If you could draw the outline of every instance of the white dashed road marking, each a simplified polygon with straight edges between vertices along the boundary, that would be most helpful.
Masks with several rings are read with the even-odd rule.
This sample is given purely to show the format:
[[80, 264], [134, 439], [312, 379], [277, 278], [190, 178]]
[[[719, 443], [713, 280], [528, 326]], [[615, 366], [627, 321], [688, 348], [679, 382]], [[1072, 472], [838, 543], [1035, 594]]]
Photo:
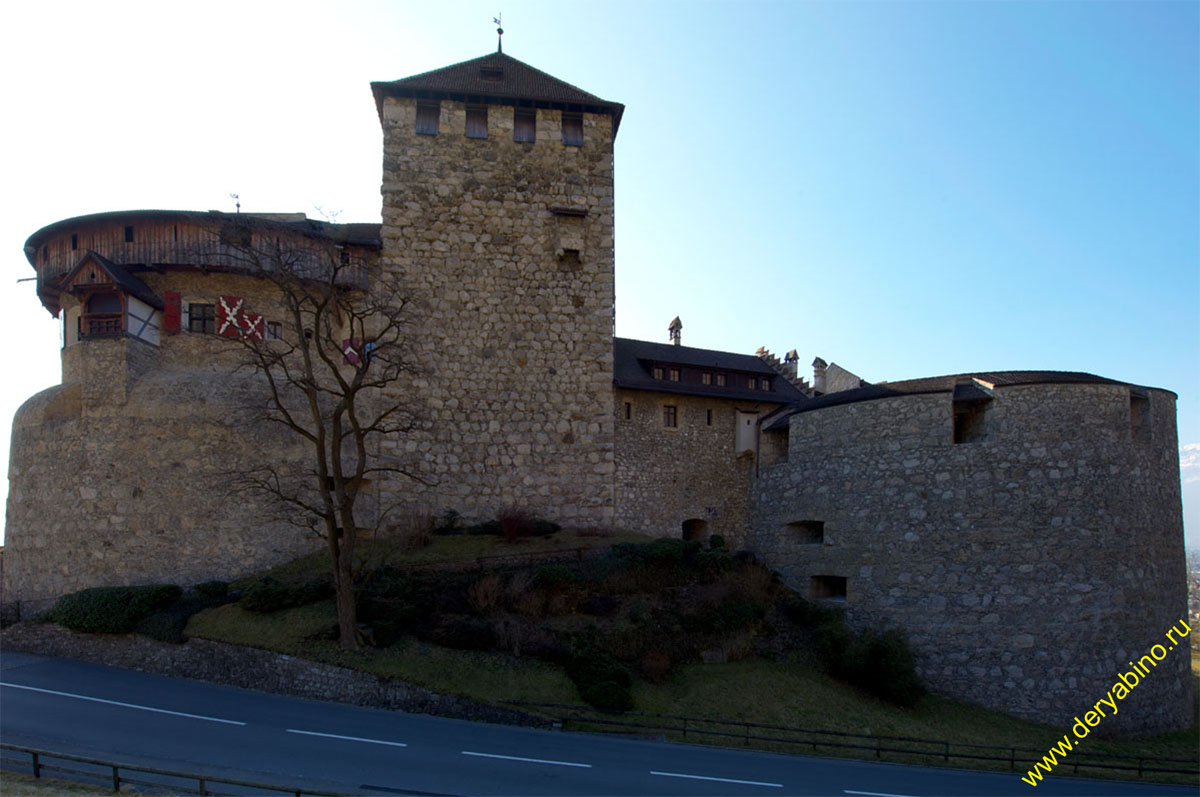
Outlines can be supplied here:
[[461, 751], [461, 755], [468, 756], [508, 760], [523, 762], [582, 768], [592, 768], [591, 764], [529, 758], [485, 753], [468, 751]]
[[0, 686], [48, 694], [144, 711], [239, 726], [246, 726], [244, 722], [174, 711], [111, 700], [64, 692], [9, 683], [0, 682]]
[[343, 740], [399, 747], [407, 747], [407, 743], [401, 743], [397, 742], [350, 736], [340, 735], [311, 731], [295, 729], [286, 729], [286, 732], [296, 734]]
[[747, 785], [751, 785], [776, 788], [783, 788], [783, 784], [767, 782], [763, 782], [697, 775], [692, 774], [657, 771], [651, 771], [651, 775], [670, 777], [709, 781]]

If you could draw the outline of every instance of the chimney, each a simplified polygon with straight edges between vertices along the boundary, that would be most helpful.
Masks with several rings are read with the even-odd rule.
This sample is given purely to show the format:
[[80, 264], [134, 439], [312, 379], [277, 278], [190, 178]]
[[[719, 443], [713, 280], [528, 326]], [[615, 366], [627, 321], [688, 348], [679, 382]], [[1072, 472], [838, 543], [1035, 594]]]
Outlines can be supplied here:
[[680, 319], [677, 315], [670, 323], [668, 329], [671, 343], [677, 346], [681, 346], [681, 336], [682, 324]]
[[813, 379], [813, 388], [815, 393], [821, 394], [825, 393], [827, 363], [818, 356], [812, 363], [814, 376]]
[[795, 348], [785, 354], [784, 360], [785, 372], [792, 381], [796, 380], [798, 376], [798, 354]]

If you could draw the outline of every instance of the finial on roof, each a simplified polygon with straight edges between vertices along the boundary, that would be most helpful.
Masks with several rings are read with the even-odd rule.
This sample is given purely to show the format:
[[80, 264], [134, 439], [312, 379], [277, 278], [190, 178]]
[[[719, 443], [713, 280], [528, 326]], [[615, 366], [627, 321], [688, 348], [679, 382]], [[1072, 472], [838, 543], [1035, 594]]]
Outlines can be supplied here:
[[668, 328], [670, 337], [670, 342], [676, 346], [681, 345], [681, 336], [682, 324], [680, 319], [677, 315], [670, 323]]
[[502, 36], [504, 32], [501, 26], [501, 21], [502, 13], [493, 18], [494, 25], [495, 23], [497, 27], [498, 42], [497, 49], [497, 53], [502, 53]]

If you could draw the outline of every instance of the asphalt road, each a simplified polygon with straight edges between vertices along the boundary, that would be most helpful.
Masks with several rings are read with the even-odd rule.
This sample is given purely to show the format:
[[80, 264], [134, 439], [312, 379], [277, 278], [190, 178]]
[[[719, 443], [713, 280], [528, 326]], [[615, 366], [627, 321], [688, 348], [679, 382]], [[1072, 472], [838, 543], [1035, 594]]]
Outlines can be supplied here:
[[999, 774], [766, 753], [476, 723], [292, 698], [72, 661], [9, 652], [0, 654], [0, 741], [12, 744], [144, 766], [327, 791], [363, 794], [559, 795], [849, 795], [856, 797], [924, 797], [928, 795], [1102, 795], [1195, 794], [1195, 789], [1053, 777], [1034, 789], [1014, 774]]

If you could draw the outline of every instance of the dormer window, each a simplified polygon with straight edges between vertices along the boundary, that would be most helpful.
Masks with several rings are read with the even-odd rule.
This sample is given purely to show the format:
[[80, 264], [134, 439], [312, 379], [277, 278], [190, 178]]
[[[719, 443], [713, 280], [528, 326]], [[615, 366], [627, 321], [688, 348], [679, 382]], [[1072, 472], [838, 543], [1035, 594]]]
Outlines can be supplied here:
[[500, 67], [488, 66], [480, 67], [480, 78], [485, 81], [494, 82], [500, 82], [503, 78], [503, 69]]
[[653, 378], [657, 380], [662, 380], [664, 377], [664, 368], [655, 366], [653, 369]]
[[680, 370], [676, 368], [669, 369], [669, 377], [670, 381], [675, 382], [679, 382], [681, 377]]

